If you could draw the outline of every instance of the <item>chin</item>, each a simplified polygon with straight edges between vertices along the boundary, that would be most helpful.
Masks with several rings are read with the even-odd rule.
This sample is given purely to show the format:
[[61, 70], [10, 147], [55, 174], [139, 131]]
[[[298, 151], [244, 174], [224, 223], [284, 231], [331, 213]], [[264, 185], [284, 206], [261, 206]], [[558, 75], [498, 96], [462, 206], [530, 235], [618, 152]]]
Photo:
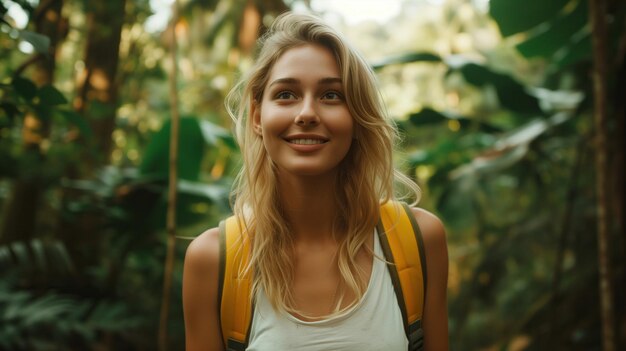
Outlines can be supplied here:
[[291, 165], [287, 167], [280, 167], [284, 172], [293, 175], [298, 176], [309, 177], [316, 176], [333, 175], [337, 174], [338, 168], [336, 167], [320, 167], [310, 164], [305, 165]]

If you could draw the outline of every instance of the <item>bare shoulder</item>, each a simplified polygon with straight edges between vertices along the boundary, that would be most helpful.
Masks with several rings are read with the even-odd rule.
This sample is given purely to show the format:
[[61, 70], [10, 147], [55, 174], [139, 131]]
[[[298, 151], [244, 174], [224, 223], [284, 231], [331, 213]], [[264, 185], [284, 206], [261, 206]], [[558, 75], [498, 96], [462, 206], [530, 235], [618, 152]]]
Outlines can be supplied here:
[[446, 238], [445, 229], [443, 223], [437, 216], [426, 210], [413, 207], [412, 210], [414, 216], [422, 234], [424, 241], [426, 247], [434, 245], [437, 246], [446, 245]]
[[422, 235], [426, 261], [427, 270], [429, 276], [435, 276], [446, 277], [445, 279], [447, 282], [448, 257], [448, 253], [445, 229], [443, 223], [438, 217], [426, 210], [419, 208], [411, 208]]
[[433, 214], [423, 209], [413, 208], [412, 211], [419, 226], [422, 234], [426, 261], [427, 281], [423, 316], [424, 336], [424, 350], [448, 350], [447, 291], [448, 267], [448, 253], [444, 226], [441, 220]]
[[219, 260], [219, 228], [211, 228], [198, 236], [191, 242], [187, 249], [185, 257], [185, 264], [186, 268], [190, 268], [193, 270], [206, 270], [216, 266]]
[[185, 323], [186, 350], [190, 351], [201, 350], [223, 350], [222, 339], [219, 324], [219, 317], [218, 284], [220, 251], [219, 234], [219, 228], [214, 228], [208, 230], [197, 237], [189, 245], [186, 252], [183, 273], [183, 307]]

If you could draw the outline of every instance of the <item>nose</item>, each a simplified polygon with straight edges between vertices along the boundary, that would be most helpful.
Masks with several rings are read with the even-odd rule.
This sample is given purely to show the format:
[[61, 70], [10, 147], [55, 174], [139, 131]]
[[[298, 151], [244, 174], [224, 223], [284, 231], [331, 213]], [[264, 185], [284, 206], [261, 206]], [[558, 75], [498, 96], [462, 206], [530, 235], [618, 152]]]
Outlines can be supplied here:
[[302, 107], [298, 114], [297, 114], [295, 118], [294, 123], [300, 126], [316, 126], [319, 122], [319, 117], [316, 111], [314, 104], [314, 99], [310, 98], [305, 98], [302, 103]]

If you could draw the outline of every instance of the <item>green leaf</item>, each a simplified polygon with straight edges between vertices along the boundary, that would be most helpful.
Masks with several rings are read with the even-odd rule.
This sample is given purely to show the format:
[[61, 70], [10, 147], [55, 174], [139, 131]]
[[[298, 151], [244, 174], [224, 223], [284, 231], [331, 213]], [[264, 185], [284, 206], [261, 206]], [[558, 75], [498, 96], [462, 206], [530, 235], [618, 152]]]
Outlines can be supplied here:
[[497, 23], [503, 36], [507, 36], [528, 30], [556, 16], [567, 4], [570, 0], [491, 0], [489, 12], [491, 16]]
[[38, 94], [40, 101], [42, 105], [52, 106], [66, 104], [68, 101], [61, 92], [52, 85], [47, 84], [43, 86], [39, 89]]
[[542, 30], [532, 36], [527, 40], [517, 45], [517, 49], [526, 57], [534, 57], [538, 56], [545, 57], [550, 57], [561, 48], [573, 41], [574, 35], [584, 27], [587, 22], [588, 12], [588, 7], [586, 2], [580, 1], [576, 7], [569, 11], [556, 17], [544, 26], [542, 26]]
[[31, 101], [37, 94], [38, 89], [35, 84], [31, 80], [21, 77], [16, 77], [12, 80], [12, 84], [15, 90], [20, 96], [29, 101]]
[[202, 182], [194, 182], [190, 181], [180, 180], [177, 185], [178, 192], [204, 197], [214, 202], [223, 201], [228, 199], [229, 193], [229, 188], [224, 186], [201, 183]]
[[414, 167], [421, 164], [428, 164], [433, 163], [433, 153], [430, 152], [425, 150], [418, 150], [411, 153], [408, 157], [408, 161], [411, 166]]
[[519, 145], [510, 149], [504, 149], [474, 158], [470, 163], [462, 165], [449, 173], [450, 180], [456, 180], [463, 177], [479, 175], [490, 173], [502, 170], [516, 163], [526, 155], [528, 151], [528, 145], [524, 144], [525, 145]]
[[410, 114], [409, 120], [412, 124], [419, 127], [420, 126], [443, 124], [452, 121], [458, 122], [461, 129], [465, 129], [471, 126], [475, 126], [482, 131], [492, 133], [501, 131], [501, 129], [486, 123], [474, 120], [470, 118], [443, 111], [437, 111], [427, 107], [416, 113]]
[[231, 136], [231, 134], [228, 130], [207, 120], [201, 119], [203, 120], [199, 120], [199, 124], [203, 137], [205, 141], [208, 145], [213, 146], [217, 144], [218, 140], [222, 140]]
[[[178, 196], [176, 210], [177, 226], [182, 227], [188, 226], [206, 219], [207, 214], [205, 209], [215, 206], [220, 207], [228, 211], [228, 197], [230, 192], [231, 184], [224, 182], [214, 182], [210, 184], [179, 179], [177, 183]], [[156, 228], [164, 228], [166, 224], [167, 200], [167, 196], [164, 195], [158, 203], [154, 211], [152, 227]], [[167, 192], [167, 185], [162, 188], [163, 195]]]
[[540, 107], [538, 99], [527, 92], [525, 87], [517, 81], [508, 75], [492, 71], [486, 67], [474, 63], [470, 63], [460, 67], [459, 69], [466, 81], [471, 84], [481, 87], [490, 84], [494, 86], [501, 105], [506, 108], [518, 112], [532, 114], [544, 114]]
[[540, 119], [536, 119], [531, 121], [523, 126], [512, 131], [507, 136], [502, 138], [495, 144], [495, 148], [500, 149], [510, 148], [522, 145], [527, 145], [553, 127], [561, 124], [568, 120], [571, 116], [569, 113], [561, 112], [551, 116], [548, 120]]
[[[200, 169], [201, 162], [204, 156], [205, 146], [205, 140], [198, 119], [187, 117], [180, 119], [178, 158], [178, 177], [181, 179], [195, 181], [199, 179]], [[144, 156], [140, 168], [140, 174], [145, 175], [157, 176], [166, 179], [169, 177], [169, 152], [171, 120], [167, 120], [159, 131], [153, 135], [144, 153]]]
[[397, 56], [393, 56], [372, 64], [372, 68], [376, 70], [384, 67], [389, 65], [416, 62], [442, 62], [441, 57], [435, 54], [426, 52], [422, 52], [418, 53], [410, 53]]
[[572, 110], [578, 107], [585, 97], [584, 93], [580, 91], [556, 90], [551, 90], [543, 88], [533, 88], [532, 91], [534, 96], [536, 96], [541, 102], [542, 107], [546, 110], [552, 111], [559, 110]]
[[228, 135], [223, 136], [220, 138], [225, 145], [232, 150], [236, 150], [238, 149], [238, 145], [234, 137], [230, 132]]
[[553, 64], [557, 69], [562, 69], [570, 65], [583, 60], [587, 60], [591, 59], [592, 47], [592, 36], [589, 28], [585, 27], [581, 31], [573, 43], [563, 48], [554, 55]]
[[547, 120], [541, 119], [536, 119], [517, 129], [500, 139], [495, 143], [493, 148], [476, 157], [470, 162], [459, 167], [450, 173], [450, 178], [453, 180], [468, 176], [472, 176], [495, 172], [506, 168], [516, 163], [524, 157], [528, 152], [530, 143], [550, 130], [555, 126], [559, 125], [570, 119], [570, 114], [561, 112], [554, 115]]
[[441, 113], [432, 109], [427, 107], [416, 113], [410, 114], [409, 120], [413, 125], [418, 126], [422, 126], [436, 124], [440, 124], [445, 122], [449, 119]]
[[45, 54], [49, 52], [50, 44], [50, 38], [44, 35], [30, 31], [22, 30], [20, 33], [20, 38], [25, 41], [31, 44], [34, 48], [36, 52]]

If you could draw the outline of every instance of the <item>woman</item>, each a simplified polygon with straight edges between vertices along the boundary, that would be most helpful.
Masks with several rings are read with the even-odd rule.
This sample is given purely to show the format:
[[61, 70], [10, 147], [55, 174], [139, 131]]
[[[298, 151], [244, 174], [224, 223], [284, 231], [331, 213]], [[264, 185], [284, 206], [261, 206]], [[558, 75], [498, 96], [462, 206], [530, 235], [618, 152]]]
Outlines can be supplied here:
[[[385, 114], [372, 71], [360, 55], [335, 31], [313, 16], [285, 14], [279, 17], [259, 43], [261, 49], [250, 75], [241, 84], [243, 91], [233, 116], [244, 162], [233, 192], [235, 216], [242, 221], [250, 243], [249, 262], [240, 272], [253, 272], [251, 299], [255, 302], [247, 350], [406, 350], [408, 342], [402, 326], [402, 318], [387, 272], [379, 241], [375, 229], [380, 217], [380, 205], [394, 198], [393, 183], [401, 182], [419, 196], [418, 186], [393, 168], [392, 157], [395, 130]], [[188, 248], [185, 260], [183, 290], [187, 350], [224, 350], [220, 320], [218, 279], [220, 262], [219, 229], [213, 228], [198, 236]], [[448, 349], [446, 295], [447, 273], [447, 252], [444, 229], [439, 219], [422, 209], [412, 208], [411, 212], [421, 230], [428, 282], [424, 292], [424, 307], [422, 320], [424, 347], [427, 351]]]

